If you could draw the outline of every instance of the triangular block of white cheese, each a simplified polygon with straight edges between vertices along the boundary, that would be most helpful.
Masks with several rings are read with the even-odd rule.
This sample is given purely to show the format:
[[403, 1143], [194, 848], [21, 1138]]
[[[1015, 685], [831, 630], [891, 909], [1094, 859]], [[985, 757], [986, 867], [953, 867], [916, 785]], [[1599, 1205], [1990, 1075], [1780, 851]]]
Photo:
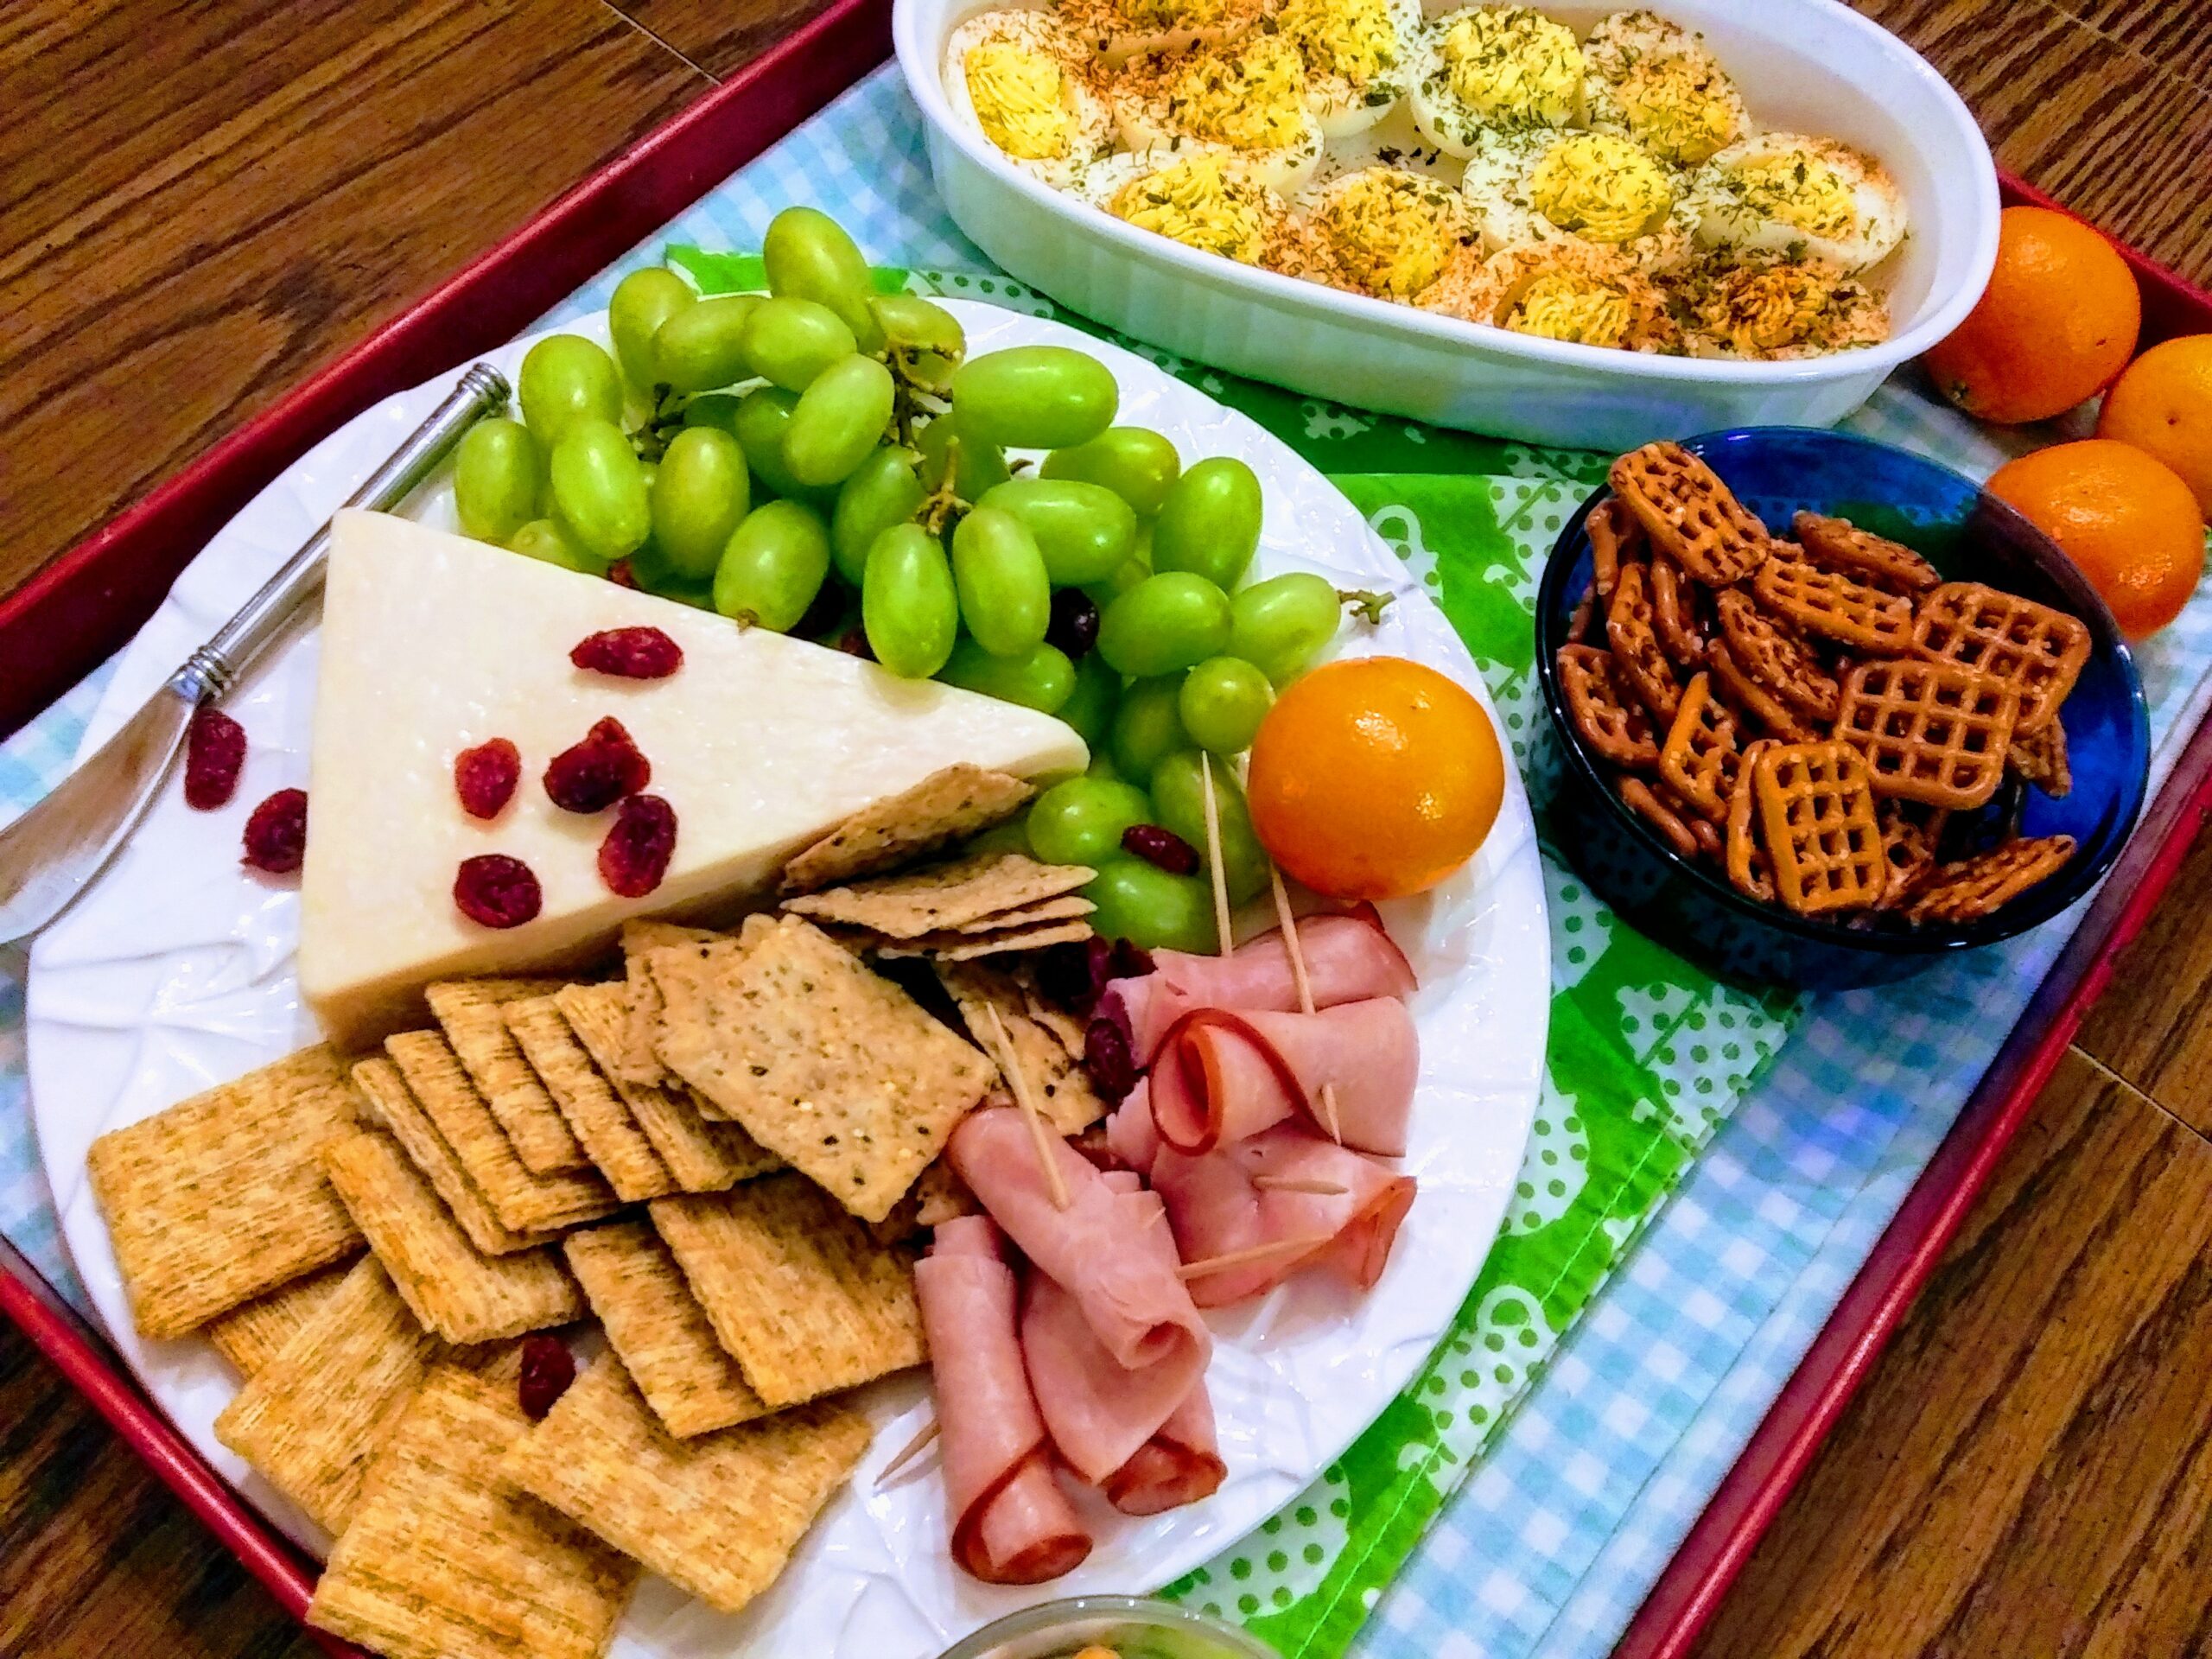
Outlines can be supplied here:
[[[342, 511], [333, 522], [308, 790], [310, 829], [302, 880], [301, 988], [333, 1041], [364, 1044], [421, 1015], [420, 988], [437, 978], [577, 963], [609, 944], [628, 916], [728, 914], [769, 887], [789, 856], [863, 806], [958, 761], [1029, 776], [1082, 768], [1087, 750], [1073, 729], [1051, 716], [956, 688], [898, 678], [870, 662], [384, 514]], [[652, 766], [650, 791], [671, 802], [678, 820], [674, 857], [659, 887], [641, 899], [617, 897], [600, 877], [596, 854], [614, 814], [578, 815], [554, 807], [540, 781], [547, 762], [608, 715], [620, 721]], [[530, 866], [543, 891], [540, 914], [518, 927], [489, 929], [461, 914], [452, 893], [461, 861], [480, 853], [507, 853]], [[659, 681], [620, 680], [572, 667], [570, 650], [594, 632], [640, 625], [660, 628], [683, 647], [683, 667]], [[461, 810], [453, 774], [460, 751], [502, 736], [521, 751], [521, 783], [499, 817], [480, 823]]]

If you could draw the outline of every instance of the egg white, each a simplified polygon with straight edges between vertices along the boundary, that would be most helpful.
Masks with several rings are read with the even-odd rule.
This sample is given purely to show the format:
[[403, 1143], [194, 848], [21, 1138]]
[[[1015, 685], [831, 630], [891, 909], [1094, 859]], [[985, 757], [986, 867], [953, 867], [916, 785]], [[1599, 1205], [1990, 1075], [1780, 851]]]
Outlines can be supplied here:
[[[1299, 46], [1307, 65], [1307, 98], [1325, 140], [1353, 137], [1375, 126], [1406, 96], [1421, 29], [1421, 0], [1287, 0], [1276, 15], [1277, 29]], [[1343, 14], [1354, 4], [1378, 9], [1389, 38], [1390, 60], [1371, 75], [1354, 77], [1330, 60], [1324, 43], [1311, 38], [1308, 19], [1320, 11]]]
[[1377, 226], [1350, 220], [1351, 207], [1377, 184], [1384, 186], [1441, 251], [1439, 271], [1448, 270], [1467, 248], [1480, 249], [1474, 221], [1463, 199], [1445, 181], [1401, 168], [1377, 164], [1345, 172], [1308, 187], [1292, 204], [1317, 270], [1310, 273], [1335, 285], [1381, 298], [1410, 302], [1441, 277], [1411, 285], [1411, 291], [1395, 291], [1378, 267], [1402, 249], [1379, 245], [1371, 233]]
[[1446, 43], [1456, 23], [1486, 13], [1490, 25], [1511, 31], [1524, 54], [1527, 43], [1522, 32], [1548, 22], [1523, 7], [1476, 5], [1448, 12], [1428, 22], [1421, 31], [1415, 48], [1409, 99], [1414, 121], [1425, 139], [1450, 155], [1469, 156], [1485, 131], [1532, 127], [1554, 128], [1579, 124], [1583, 118], [1584, 75], [1580, 47], [1568, 32], [1563, 40], [1545, 29], [1541, 32], [1546, 50], [1536, 56], [1548, 60], [1560, 83], [1542, 105], [1509, 113], [1479, 108], [1462, 99], [1452, 84]]
[[[1111, 111], [1090, 83], [1091, 62], [1083, 42], [1050, 13], [1031, 10], [1009, 10], [981, 13], [956, 28], [947, 44], [943, 79], [947, 97], [957, 116], [1020, 168], [1058, 188], [1078, 185], [1090, 167], [1111, 146], [1115, 132]], [[1068, 131], [1065, 154], [1053, 158], [1016, 156], [996, 143], [976, 109], [968, 74], [969, 55], [982, 46], [1003, 42], [1015, 45], [1052, 60], [1061, 70], [1061, 97]]]
[[[1821, 259], [1851, 273], [1877, 264], [1895, 248], [1906, 232], [1907, 212], [1901, 191], [1878, 162], [1861, 152], [1834, 141], [1783, 132], [1761, 133], [1722, 149], [1695, 172], [1688, 198], [1702, 242], [1708, 245]], [[1792, 173], [1802, 168], [1809, 179], [1823, 172], [1832, 175], [1848, 202], [1842, 224], [1807, 226], [1774, 212], [1771, 199], [1777, 177], [1786, 194]]]
[[[1230, 155], [1217, 150], [1192, 150], [1175, 156], [1121, 154], [1108, 157], [1093, 168], [1083, 188], [1084, 198], [1102, 211], [1201, 251], [1255, 264], [1277, 263], [1291, 210], [1286, 200]], [[1257, 219], [1256, 247], [1233, 251], [1219, 245], [1219, 239], [1202, 233], [1181, 233], [1157, 224], [1141, 224], [1128, 212], [1124, 193], [1133, 187], [1185, 166], [1201, 156], [1218, 162], [1229, 189]]]
[[1317, 119], [1301, 95], [1294, 120], [1297, 136], [1287, 144], [1249, 147], [1223, 138], [1178, 103], [1185, 71], [1204, 72], [1209, 66], [1217, 67], [1243, 51], [1286, 52], [1295, 60], [1296, 50], [1272, 35], [1192, 54], [1142, 55], [1125, 64], [1109, 92], [1109, 103], [1122, 145], [1132, 154], [1151, 157], [1157, 165], [1192, 150], [1216, 150], [1241, 162], [1259, 182], [1285, 195], [1294, 194], [1312, 180], [1321, 158], [1323, 137]]
[[[1672, 165], [1695, 166], [1753, 130], [1740, 91], [1700, 38], [1649, 10], [1615, 12], [1597, 24], [1584, 42], [1586, 100], [1591, 127], [1636, 138]], [[1694, 124], [1654, 120], [1653, 105], [1669, 99], [1707, 118]]]
[[1102, 64], [1116, 67], [1134, 55], [1148, 53], [1180, 53], [1196, 47], [1222, 44], [1243, 36], [1272, 13], [1278, 0], [1061, 0], [1057, 10], [1063, 22], [1096, 52]]

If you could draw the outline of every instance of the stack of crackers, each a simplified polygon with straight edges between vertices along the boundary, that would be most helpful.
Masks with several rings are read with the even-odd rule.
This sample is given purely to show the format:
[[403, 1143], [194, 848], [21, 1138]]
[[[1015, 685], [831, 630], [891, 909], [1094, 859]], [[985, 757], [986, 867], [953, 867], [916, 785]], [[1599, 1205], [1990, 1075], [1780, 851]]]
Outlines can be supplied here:
[[[866, 1450], [870, 1430], [849, 1391], [926, 1359], [912, 1276], [915, 1231], [966, 1206], [939, 1154], [957, 1122], [1019, 1076], [1044, 1118], [1074, 1135], [1105, 1111], [1080, 1065], [1081, 1025], [1046, 1000], [1018, 957], [983, 963], [961, 939], [1077, 938], [1080, 873], [1008, 855], [959, 857], [904, 878], [887, 871], [945, 855], [1027, 800], [1020, 780], [958, 767], [862, 814], [791, 861], [789, 887], [860, 918], [840, 925], [930, 956], [942, 1019], [794, 904], [728, 934], [651, 921], [629, 925], [613, 977], [467, 979], [427, 988], [434, 1026], [395, 1035], [365, 1058], [314, 1046], [95, 1141], [88, 1166], [141, 1334], [162, 1341], [204, 1332], [245, 1380], [216, 1424], [217, 1437], [335, 1538], [310, 1621], [395, 1659], [602, 1653], [642, 1566], [727, 1611], [766, 1589]], [[520, 1338], [591, 1321], [604, 1346], [540, 1422], [522, 1409]]]
[[2090, 655], [2090, 633], [2079, 618], [1977, 582], [1948, 582], [1915, 550], [1839, 519], [1798, 512], [1792, 540], [1775, 537], [1698, 456], [1663, 442], [1622, 455], [1611, 467], [1612, 495], [1588, 515], [1594, 576], [1556, 658], [1560, 686], [1577, 732], [1592, 755], [1611, 767], [1617, 792], [1683, 859], [1710, 862], [1746, 896], [1808, 916], [1950, 925], [1987, 916], [2065, 866], [2075, 849], [2070, 836], [2020, 837], [2014, 827], [2023, 788], [2063, 796], [2071, 785], [2061, 709]]

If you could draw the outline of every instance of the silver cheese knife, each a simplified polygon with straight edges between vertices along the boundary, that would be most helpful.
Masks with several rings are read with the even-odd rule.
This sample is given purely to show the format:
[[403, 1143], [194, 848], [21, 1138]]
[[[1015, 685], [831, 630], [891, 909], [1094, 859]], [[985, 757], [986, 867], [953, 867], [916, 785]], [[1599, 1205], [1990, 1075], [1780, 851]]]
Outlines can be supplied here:
[[[219, 701], [280, 633], [288, 620], [321, 588], [330, 537], [327, 521], [209, 640], [196, 651], [114, 735], [51, 792], [0, 833], [0, 944], [27, 938], [58, 918], [86, 889], [142, 817], [169, 772], [199, 707]], [[396, 507], [441, 464], [474, 423], [505, 407], [511, 391], [504, 376], [481, 362], [467, 372], [435, 410], [343, 504], [347, 507], [387, 510]]]

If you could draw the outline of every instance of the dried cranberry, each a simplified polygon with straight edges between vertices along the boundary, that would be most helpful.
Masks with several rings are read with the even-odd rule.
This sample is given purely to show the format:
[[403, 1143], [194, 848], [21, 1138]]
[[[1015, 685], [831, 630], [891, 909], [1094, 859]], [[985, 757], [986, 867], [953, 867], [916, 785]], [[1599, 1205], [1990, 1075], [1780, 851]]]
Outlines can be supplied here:
[[535, 1422], [543, 1419], [575, 1379], [575, 1363], [571, 1351], [558, 1337], [543, 1332], [526, 1338], [522, 1350], [518, 1402], [524, 1414]]
[[1116, 939], [1113, 948], [1112, 969], [1108, 977], [1111, 979], [1139, 977], [1154, 972], [1155, 963], [1151, 952], [1127, 939]]
[[616, 561], [607, 570], [607, 579], [615, 585], [636, 591], [639, 586], [630, 561], [626, 558]]
[[651, 766], [619, 720], [607, 716], [594, 724], [584, 740], [556, 755], [543, 773], [543, 785], [552, 803], [563, 810], [582, 814], [596, 813], [645, 787], [651, 779]]
[[244, 830], [244, 863], [270, 874], [287, 874], [298, 870], [303, 860], [307, 830], [308, 798], [306, 791], [296, 787], [276, 791], [256, 806], [248, 819]]
[[1121, 842], [1123, 849], [1173, 874], [1187, 876], [1196, 874], [1201, 862], [1196, 849], [1174, 832], [1157, 824], [1133, 824], [1124, 830]]
[[1136, 1084], [1137, 1072], [1129, 1033], [1115, 1020], [1103, 1015], [1093, 1019], [1086, 1028], [1084, 1066], [1101, 1096], [1116, 1103], [1128, 1096]]
[[677, 839], [677, 818], [668, 801], [653, 795], [634, 794], [624, 799], [598, 854], [598, 868], [607, 887], [624, 898], [640, 898], [654, 890], [666, 874]]
[[471, 856], [460, 863], [452, 892], [456, 906], [471, 920], [486, 927], [502, 929], [523, 925], [537, 916], [542, 905], [542, 889], [536, 875], [524, 861], [506, 855], [489, 854]]
[[834, 649], [870, 661], [876, 660], [874, 652], [863, 627], [857, 626], [849, 629], [834, 641]]
[[188, 806], [203, 811], [226, 805], [234, 794], [245, 756], [248, 741], [244, 728], [234, 720], [213, 707], [202, 707], [193, 716], [188, 736], [183, 793]]
[[480, 821], [496, 818], [512, 798], [518, 781], [521, 760], [518, 747], [505, 738], [495, 738], [461, 752], [455, 758], [454, 772], [456, 791], [464, 811]]
[[1047, 947], [1036, 959], [1039, 988], [1047, 997], [1067, 1007], [1088, 1011], [1110, 975], [1112, 944], [1095, 934], [1084, 941]]
[[1100, 613], [1096, 605], [1077, 588], [1064, 588], [1052, 594], [1046, 641], [1074, 660], [1088, 653], [1096, 644], [1100, 625]]
[[675, 640], [658, 627], [641, 626], [601, 631], [586, 637], [569, 652], [571, 663], [578, 669], [623, 678], [648, 680], [665, 677], [675, 673], [683, 662], [683, 651]]

